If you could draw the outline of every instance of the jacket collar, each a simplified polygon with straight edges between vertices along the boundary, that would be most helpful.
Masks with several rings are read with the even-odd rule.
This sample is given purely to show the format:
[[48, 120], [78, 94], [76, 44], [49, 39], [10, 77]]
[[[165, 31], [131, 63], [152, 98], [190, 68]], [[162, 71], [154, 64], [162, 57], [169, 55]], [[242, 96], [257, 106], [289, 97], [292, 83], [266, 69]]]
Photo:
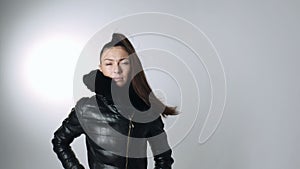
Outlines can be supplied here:
[[89, 90], [99, 95], [106, 96], [106, 97], [110, 96], [111, 87], [112, 83], [112, 79], [106, 76], [98, 69], [94, 70], [93, 70], [83, 76], [83, 81], [85, 85], [86, 85]]
[[127, 107], [132, 105], [137, 109], [141, 111], [147, 110], [149, 107], [137, 94], [130, 83], [125, 84], [124, 87], [118, 87], [111, 78], [106, 76], [98, 69], [91, 71], [87, 74], [83, 76], [83, 81], [87, 88], [93, 92], [98, 96], [113, 104], [126, 106], [127, 104]]

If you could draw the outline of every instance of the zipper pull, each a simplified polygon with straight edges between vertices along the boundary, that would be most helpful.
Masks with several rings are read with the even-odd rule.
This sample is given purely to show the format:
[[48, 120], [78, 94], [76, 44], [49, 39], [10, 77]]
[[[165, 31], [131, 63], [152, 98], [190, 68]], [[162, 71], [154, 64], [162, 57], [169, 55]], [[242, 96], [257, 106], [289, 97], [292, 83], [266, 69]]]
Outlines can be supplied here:
[[129, 119], [130, 123], [129, 121], [130, 124], [129, 125], [130, 128], [134, 128], [134, 125], [132, 121], [134, 114], [132, 114], [132, 115]]

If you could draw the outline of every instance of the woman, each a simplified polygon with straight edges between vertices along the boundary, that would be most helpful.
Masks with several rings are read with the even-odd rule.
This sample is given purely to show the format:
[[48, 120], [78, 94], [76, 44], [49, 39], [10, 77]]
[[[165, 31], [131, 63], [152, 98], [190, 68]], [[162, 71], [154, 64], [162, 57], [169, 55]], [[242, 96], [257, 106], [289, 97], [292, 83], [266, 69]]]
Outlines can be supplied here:
[[99, 69], [94, 70], [83, 76], [84, 83], [95, 95], [89, 98], [85, 97], [79, 100], [71, 111], [69, 115], [55, 132], [52, 140], [53, 148], [64, 168], [71, 169], [80, 169], [84, 168], [80, 163], [71, 148], [70, 145], [74, 139], [82, 134], [86, 134], [86, 144], [88, 155], [89, 168], [94, 169], [143, 169], [147, 168], [147, 141], [149, 142], [154, 157], [155, 165], [155, 169], [170, 169], [174, 161], [171, 155], [172, 151], [169, 146], [161, 117], [178, 114], [175, 107], [169, 107], [165, 105], [153, 95], [152, 91], [147, 81], [140, 61], [130, 41], [123, 35], [118, 33], [114, 33], [111, 41], [104, 45], [101, 51]]

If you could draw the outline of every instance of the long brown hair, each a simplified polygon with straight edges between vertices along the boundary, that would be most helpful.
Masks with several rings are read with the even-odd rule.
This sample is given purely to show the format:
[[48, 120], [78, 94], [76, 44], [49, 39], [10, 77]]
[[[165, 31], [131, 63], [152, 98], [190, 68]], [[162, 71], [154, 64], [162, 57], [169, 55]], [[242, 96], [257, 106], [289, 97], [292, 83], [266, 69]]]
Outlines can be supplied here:
[[[114, 47], [119, 46], [123, 47], [127, 52], [130, 56], [129, 59], [131, 63], [131, 77], [133, 77], [131, 81], [133, 89], [142, 100], [149, 106], [150, 106], [149, 95], [151, 94], [152, 90], [147, 80], [141, 63], [139, 59], [133, 46], [126, 36], [120, 33], [113, 33], [111, 41], [104, 45], [100, 53], [100, 62], [104, 50]], [[162, 116], [165, 117], [169, 115], [177, 115], [176, 107], [172, 107], [164, 105], [155, 95], [151, 95], [151, 99], [153, 99], [152, 103], [162, 105], [164, 106], [164, 111], [162, 112]]]

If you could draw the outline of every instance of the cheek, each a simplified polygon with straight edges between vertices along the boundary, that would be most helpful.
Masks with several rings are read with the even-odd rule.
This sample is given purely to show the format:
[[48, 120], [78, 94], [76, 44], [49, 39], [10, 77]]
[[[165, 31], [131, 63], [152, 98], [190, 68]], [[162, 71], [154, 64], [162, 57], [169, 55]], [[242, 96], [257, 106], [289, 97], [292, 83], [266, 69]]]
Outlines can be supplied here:
[[102, 73], [106, 76], [110, 77], [112, 73], [111, 74], [112, 70], [107, 67], [103, 66], [100, 68], [102, 69]]
[[123, 73], [127, 76], [129, 75], [130, 71], [130, 66], [124, 66], [122, 69]]

